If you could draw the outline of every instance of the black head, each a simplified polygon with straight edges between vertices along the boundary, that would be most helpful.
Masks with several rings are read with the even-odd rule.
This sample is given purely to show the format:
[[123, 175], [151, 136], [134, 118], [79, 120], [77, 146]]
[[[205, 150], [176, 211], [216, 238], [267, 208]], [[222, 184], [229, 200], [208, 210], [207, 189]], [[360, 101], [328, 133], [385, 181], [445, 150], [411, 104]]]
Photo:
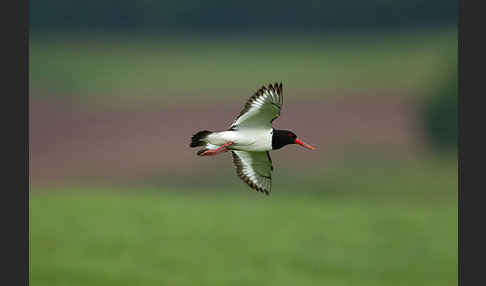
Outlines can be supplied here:
[[289, 144], [294, 144], [297, 137], [292, 131], [284, 130], [275, 130], [273, 131], [272, 140], [272, 149], [276, 150], [281, 148]]
[[314, 147], [311, 146], [298, 139], [296, 135], [292, 131], [284, 130], [275, 130], [273, 131], [272, 140], [272, 149], [275, 150], [279, 149], [289, 144], [298, 144], [303, 146], [309, 149], [314, 150]]

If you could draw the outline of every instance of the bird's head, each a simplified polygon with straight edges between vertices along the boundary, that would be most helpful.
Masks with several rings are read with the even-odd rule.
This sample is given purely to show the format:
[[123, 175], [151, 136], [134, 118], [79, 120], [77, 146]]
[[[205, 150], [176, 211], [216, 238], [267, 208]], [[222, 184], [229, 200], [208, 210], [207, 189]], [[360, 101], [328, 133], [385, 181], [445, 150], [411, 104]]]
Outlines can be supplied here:
[[285, 130], [274, 130], [272, 137], [272, 149], [276, 150], [281, 148], [289, 144], [298, 144], [308, 149], [312, 150], [316, 149], [315, 148], [307, 144], [301, 140], [297, 138], [296, 134], [291, 131]]

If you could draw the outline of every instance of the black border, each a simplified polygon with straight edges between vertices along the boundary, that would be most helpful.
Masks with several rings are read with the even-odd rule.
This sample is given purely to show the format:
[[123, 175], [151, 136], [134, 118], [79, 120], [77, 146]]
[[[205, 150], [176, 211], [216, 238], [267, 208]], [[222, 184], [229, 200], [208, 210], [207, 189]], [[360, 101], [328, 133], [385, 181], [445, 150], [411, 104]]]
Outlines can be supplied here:
[[[486, 237], [483, 233], [484, 229], [484, 215], [483, 211], [485, 202], [479, 196], [484, 194], [486, 188], [484, 182], [484, 156], [481, 152], [486, 144], [484, 138], [484, 106], [481, 101], [484, 97], [484, 65], [482, 60], [484, 56], [484, 45], [479, 44], [474, 40], [467, 42], [467, 54], [470, 61], [465, 62], [464, 40], [466, 31], [475, 31], [476, 39], [480, 38], [482, 27], [481, 23], [484, 17], [482, 9], [476, 8], [476, 14], [469, 14], [469, 30], [465, 30], [465, 7], [463, 1], [459, 1], [458, 10], [458, 69], [459, 73], [458, 84], [459, 92], [458, 113], [458, 238], [458, 279], [459, 285], [484, 285], [484, 275], [484, 244]], [[467, 150], [469, 167], [467, 179], [468, 185], [466, 190], [466, 180], [464, 180], [464, 150]], [[469, 134], [473, 134], [471, 139], [467, 140], [464, 135], [469, 128]], [[466, 64], [473, 71], [466, 75], [464, 68]]]
[[25, 190], [25, 210], [25, 216], [23, 219], [25, 226], [24, 230], [26, 234], [24, 255], [25, 259], [25, 274], [24, 281], [25, 285], [30, 285], [29, 275], [30, 271], [29, 262], [29, 257], [30, 253], [29, 248], [30, 235], [29, 230], [29, 203], [30, 179], [29, 174], [30, 152], [29, 143], [30, 145], [29, 115], [30, 111], [29, 92], [29, 50], [30, 28], [30, 1], [26, 0], [24, 9], [25, 13], [24, 28], [24, 33], [23, 44], [25, 56], [24, 67], [25, 67], [24, 78], [25, 82], [23, 91], [25, 102], [24, 101], [25, 111], [24, 118], [25, 122], [23, 123], [25, 127], [24, 135], [25, 149], [26, 154], [25, 157], [25, 170], [24, 174], [26, 178], [24, 186]]
[[1, 10], [3, 34], [2, 49], [2, 66], [3, 71], [2, 82], [2, 105], [3, 109], [2, 116], [2, 144], [3, 150], [2, 163], [3, 167], [2, 178], [2, 202], [0, 214], [3, 226], [1, 236], [3, 241], [2, 246], [3, 269], [0, 285], [29, 285], [29, 199], [29, 100], [28, 96], [29, 86], [28, 78], [29, 70], [29, 0], [8, 2]]
[[28, 19], [29, 11], [29, 1], [13, 1], [3, 5], [0, 14], [2, 21], [2, 34], [3, 38], [1, 46], [2, 50], [2, 105], [3, 109], [1, 114], [2, 130], [2, 164], [3, 168], [2, 177], [2, 197], [0, 208], [2, 246], [1, 257], [3, 261], [2, 273], [0, 285], [29, 285], [29, 265], [28, 261], [29, 255], [28, 249], [29, 245], [28, 226], [28, 199], [29, 191], [28, 168], [29, 151], [28, 140], [28, 53], [29, 25]]
[[[464, 52], [463, 48], [464, 28], [464, 2], [458, 0], [458, 285], [480, 285], [483, 283], [476, 283], [483, 280], [481, 276], [482, 268], [482, 263], [469, 260], [469, 264], [467, 264], [465, 257], [470, 257], [472, 253], [477, 255], [477, 251], [474, 249], [479, 241], [477, 234], [474, 233], [467, 238], [464, 233], [466, 222], [465, 217], [467, 217], [468, 229], [478, 229], [474, 225], [474, 220], [480, 218], [479, 213], [471, 213], [471, 204], [467, 208], [464, 199], [465, 184], [464, 180], [463, 157], [465, 142], [464, 134], [465, 126], [464, 122], [466, 109], [464, 103], [465, 88], [464, 83]], [[478, 124], [481, 121], [478, 117], [469, 122]], [[474, 152], [468, 151], [472, 155], [468, 158], [475, 157]], [[474, 193], [469, 191], [468, 198]], [[475, 96], [470, 96], [468, 101]], [[481, 187], [476, 190], [480, 191]], [[473, 200], [477, 202], [481, 200]], [[476, 106], [480, 106], [478, 103]]]

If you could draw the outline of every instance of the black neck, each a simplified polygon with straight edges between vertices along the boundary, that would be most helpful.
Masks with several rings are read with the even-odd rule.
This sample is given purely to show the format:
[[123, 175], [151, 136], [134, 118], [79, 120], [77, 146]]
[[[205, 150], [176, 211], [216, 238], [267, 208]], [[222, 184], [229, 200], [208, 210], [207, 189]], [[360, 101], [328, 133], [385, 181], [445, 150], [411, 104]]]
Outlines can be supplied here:
[[275, 150], [279, 149], [289, 144], [294, 144], [295, 142], [295, 138], [291, 136], [288, 135], [290, 134], [294, 134], [290, 131], [284, 130], [278, 130], [274, 129], [273, 131], [272, 140], [272, 149]]

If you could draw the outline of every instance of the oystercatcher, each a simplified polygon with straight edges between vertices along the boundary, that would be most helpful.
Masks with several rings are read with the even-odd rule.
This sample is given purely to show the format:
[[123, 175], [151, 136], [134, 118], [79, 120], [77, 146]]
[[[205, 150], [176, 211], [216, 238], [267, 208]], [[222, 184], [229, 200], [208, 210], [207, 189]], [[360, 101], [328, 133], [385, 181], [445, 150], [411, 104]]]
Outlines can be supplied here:
[[283, 94], [282, 83], [273, 85], [269, 83], [268, 87], [263, 86], [251, 96], [240, 113], [232, 123], [228, 130], [220, 132], [206, 131], [208, 130], [200, 131], [193, 135], [191, 139], [190, 147], [196, 147], [203, 146], [203, 148], [196, 153], [200, 156], [210, 156], [226, 152], [231, 151], [237, 175], [252, 188], [267, 195], [271, 192], [272, 181], [271, 172], [273, 169], [272, 162], [269, 151], [279, 149], [289, 144], [298, 144], [313, 151], [315, 148], [301, 141], [292, 131], [284, 130], [277, 130], [272, 127], [272, 122], [279, 117], [283, 102]]

